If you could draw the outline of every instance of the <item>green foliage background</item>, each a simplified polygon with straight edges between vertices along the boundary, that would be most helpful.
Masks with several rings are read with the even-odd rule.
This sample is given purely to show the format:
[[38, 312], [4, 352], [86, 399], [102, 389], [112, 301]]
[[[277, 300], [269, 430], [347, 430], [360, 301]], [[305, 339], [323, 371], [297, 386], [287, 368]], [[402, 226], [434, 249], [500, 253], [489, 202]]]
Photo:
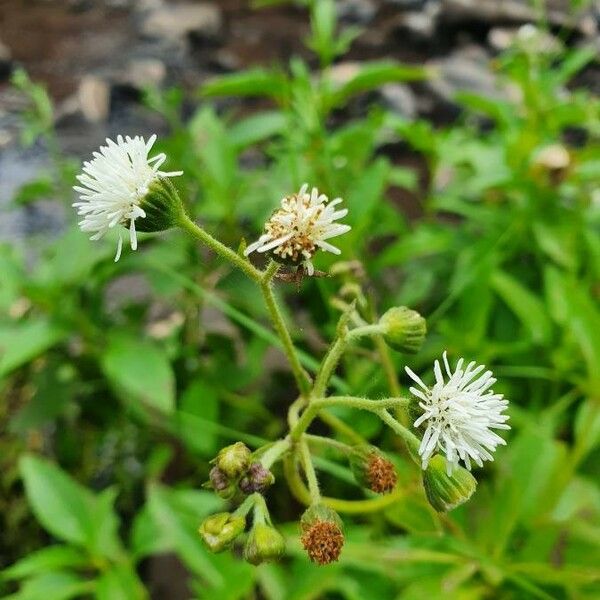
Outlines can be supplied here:
[[[74, 223], [56, 240], [31, 240], [35, 261], [9, 245], [0, 248], [0, 594], [13, 600], [94, 598], [109, 600], [146, 598], [153, 591], [151, 573], [164, 553], [175, 553], [183, 564], [190, 597], [217, 599], [258, 598], [296, 600], [318, 598], [376, 599], [598, 598], [600, 594], [600, 198], [599, 102], [569, 82], [595, 56], [583, 49], [541, 53], [516, 45], [496, 61], [497, 74], [516, 91], [510, 103], [461, 93], [462, 116], [441, 130], [424, 121], [406, 121], [374, 105], [362, 117], [340, 118], [351, 99], [388, 82], [436, 77], [434, 73], [390, 62], [366, 63], [344, 83], [331, 79], [329, 66], [349, 46], [356, 32], [337, 32], [330, 2], [313, 6], [310, 48], [319, 56], [320, 68], [312, 73], [302, 60], [221, 77], [199, 89], [200, 106], [187, 122], [180, 121], [182, 93], [148, 91], [147, 104], [167, 117], [172, 133], [159, 147], [185, 175], [177, 182], [192, 215], [231, 246], [255, 237], [280, 197], [308, 181], [330, 195], [344, 197], [353, 231], [339, 239], [343, 261], [359, 260], [363, 266], [326, 279], [305, 280], [300, 289], [279, 285], [306, 368], [313, 371], [340, 316], [335, 305], [361, 284], [373, 312], [404, 303], [426, 315], [430, 332], [425, 348], [409, 364], [427, 379], [432, 361], [444, 351], [492, 366], [499, 381], [496, 388], [509, 398], [512, 430], [493, 462], [477, 473], [479, 488], [471, 501], [443, 518], [427, 505], [416, 469], [403, 457], [401, 445], [370, 414], [339, 414], [363, 435], [388, 450], [399, 468], [403, 498], [382, 512], [344, 516], [348, 541], [339, 564], [313, 567], [300, 550], [296, 521], [302, 509], [290, 496], [280, 473], [266, 500], [288, 539], [288, 552], [282, 563], [251, 567], [232, 554], [208, 555], [196, 533], [200, 520], [224, 504], [200, 486], [207, 478], [209, 460], [223, 444], [240, 439], [254, 447], [283, 433], [285, 413], [296, 392], [254, 286], [177, 231], [145, 236], [140, 250], [112, 263], [112, 243], [90, 243]], [[57, 153], [48, 97], [21, 73], [14, 82], [33, 99], [24, 141], [45, 137], [55, 161], [53, 172], [21, 189], [14, 202], [29, 203], [53, 189], [68, 203], [75, 166]], [[376, 351], [367, 345], [345, 358], [335, 383], [339, 390], [376, 397], [390, 394]], [[325, 452], [318, 461], [327, 495], [364, 498], [347, 470]], [[559, 142], [568, 146], [570, 166], [554, 173], [535, 161], [542, 149]], [[251, 114], [240, 101], [217, 113], [212, 97], [262, 97]], [[391, 199], [402, 188], [420, 199], [416, 218]], [[395, 163], [393, 147], [408, 148], [422, 167], [419, 172]], [[322, 254], [316, 268], [329, 269], [336, 258]], [[403, 357], [393, 355], [403, 385]]]

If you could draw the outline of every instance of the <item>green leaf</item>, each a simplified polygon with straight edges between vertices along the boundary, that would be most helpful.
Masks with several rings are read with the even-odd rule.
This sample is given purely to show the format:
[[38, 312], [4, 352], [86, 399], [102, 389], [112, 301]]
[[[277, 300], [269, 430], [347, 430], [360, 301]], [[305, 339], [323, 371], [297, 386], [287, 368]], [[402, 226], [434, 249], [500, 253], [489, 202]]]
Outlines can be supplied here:
[[43, 317], [39, 317], [13, 324], [0, 324], [0, 377], [4, 376], [38, 356], [66, 337], [66, 332], [60, 327]]
[[405, 65], [394, 62], [382, 61], [380, 62], [363, 63], [359, 72], [354, 76], [342, 85], [329, 96], [328, 100], [331, 107], [336, 107], [345, 104], [350, 97], [357, 94], [376, 89], [387, 83], [402, 81], [416, 81], [425, 79], [430, 75], [425, 68]]
[[79, 550], [69, 546], [56, 545], [44, 548], [38, 551], [34, 552], [23, 558], [0, 573], [0, 579], [19, 579], [62, 569], [66, 567], [79, 568], [83, 568], [89, 565], [89, 558]]
[[29, 503], [37, 519], [46, 530], [58, 538], [85, 548], [93, 554], [113, 558], [116, 553], [120, 551], [120, 545], [116, 533], [119, 524], [112, 508], [114, 493], [108, 490], [96, 496], [50, 462], [32, 455], [24, 455], [20, 461], [20, 469]]
[[251, 116], [239, 121], [229, 129], [228, 134], [230, 143], [237, 148], [244, 148], [271, 138], [283, 132], [288, 122], [285, 114], [279, 111], [267, 111]]
[[530, 333], [532, 340], [539, 345], [548, 341], [552, 333], [552, 325], [542, 301], [518, 281], [511, 276], [502, 271], [497, 271], [491, 275], [491, 285], [495, 291], [527, 329]]
[[116, 334], [110, 338], [107, 348], [102, 357], [102, 367], [107, 377], [127, 404], [140, 402], [161, 412], [170, 413], [175, 410], [175, 377], [170, 363], [162, 348], [147, 340], [137, 338], [124, 334]]
[[592, 399], [582, 402], [577, 412], [575, 422], [575, 435], [580, 458], [581, 459], [600, 444], [600, 403], [597, 399], [591, 400]]
[[25, 205], [43, 198], [46, 198], [52, 195], [55, 190], [54, 183], [52, 177], [48, 175], [25, 183], [19, 188], [13, 197], [13, 202], [18, 205]]
[[188, 567], [201, 576], [211, 585], [218, 587], [223, 585], [225, 581], [224, 575], [213, 564], [206, 549], [203, 545], [197, 530], [200, 524], [178, 498], [176, 494], [161, 486], [153, 485], [149, 487], [148, 506], [151, 514], [158, 528], [168, 541], [170, 545], [179, 555]]
[[261, 97], [265, 96], [270, 97], [279, 98], [285, 94], [286, 88], [286, 79], [281, 73], [260, 68], [257, 68], [237, 73], [221, 76], [211, 80], [204, 84], [201, 90], [201, 94], [206, 97], [225, 96], [256, 96]]
[[68, 600], [72, 598], [79, 598], [83, 597], [90, 592], [93, 587], [93, 582], [82, 579], [72, 574], [64, 572], [56, 572], [43, 574], [30, 579], [25, 582], [22, 588], [18, 593], [5, 598], [5, 600]]
[[[217, 391], [211, 383], [200, 377], [191, 383], [180, 398], [180, 410], [188, 415], [196, 417], [213, 422], [218, 422], [219, 405]], [[203, 455], [208, 455], [215, 451], [217, 438], [215, 430], [206, 430], [197, 426], [193, 419], [184, 419], [179, 422], [181, 426], [180, 435], [189, 447]]]
[[112, 565], [108, 570], [103, 571], [96, 583], [95, 596], [97, 600], [143, 600], [149, 598], [149, 595], [133, 569], [127, 564]]

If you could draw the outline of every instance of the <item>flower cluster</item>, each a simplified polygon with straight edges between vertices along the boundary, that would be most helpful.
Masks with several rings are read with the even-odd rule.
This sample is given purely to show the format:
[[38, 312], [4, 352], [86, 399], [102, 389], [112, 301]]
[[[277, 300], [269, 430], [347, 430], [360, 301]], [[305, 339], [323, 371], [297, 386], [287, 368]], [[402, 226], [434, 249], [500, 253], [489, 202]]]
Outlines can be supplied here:
[[[394, 502], [398, 477], [394, 464], [376, 447], [365, 443], [354, 445], [306, 433], [313, 420], [331, 405], [372, 411], [404, 441], [411, 457], [421, 468], [424, 494], [434, 509], [444, 513], [469, 499], [478, 484], [470, 472], [472, 464], [491, 460], [498, 445], [506, 443], [495, 430], [510, 429], [505, 412], [509, 402], [491, 388], [497, 381], [486, 367], [460, 359], [452, 370], [446, 354], [433, 364], [435, 383], [429, 387], [407, 366], [406, 371], [417, 385], [409, 389], [415, 400], [395, 397], [377, 400], [347, 396], [327, 396], [328, 383], [349, 343], [365, 336], [376, 336], [391, 348], [405, 354], [419, 353], [427, 335], [427, 323], [419, 313], [405, 306], [390, 308], [377, 320], [363, 308], [367, 304], [357, 282], [349, 281], [346, 289], [352, 300], [336, 299], [343, 313], [336, 329], [336, 339], [325, 356], [313, 383], [303, 370], [270, 284], [279, 266], [273, 263], [263, 272], [189, 220], [170, 178], [182, 173], [160, 171], [166, 155], [148, 156], [157, 137], [118, 137], [116, 143], [110, 140], [85, 164], [76, 189], [81, 198], [74, 205], [82, 219], [79, 226], [97, 240], [117, 225], [128, 228], [132, 250], [137, 248], [136, 231], [160, 231], [178, 224], [258, 283], [302, 395], [289, 409], [289, 432], [279, 440], [252, 452], [242, 441], [223, 448], [213, 460], [207, 484], [219, 497], [236, 505], [235, 511], [213, 514], [200, 525], [199, 532], [209, 550], [220, 553], [246, 534], [243, 556], [251, 565], [278, 558], [286, 551], [283, 537], [272, 525], [264, 494], [275, 480], [270, 468], [280, 459], [285, 463], [284, 473], [297, 498], [309, 506], [300, 521], [302, 545], [311, 561], [324, 565], [338, 560], [344, 544], [343, 522], [322, 497], [310, 446], [314, 442], [345, 453], [358, 484], [372, 492], [388, 495], [389, 502]], [[285, 197], [264, 226], [264, 233], [245, 249], [245, 254], [268, 253], [275, 262], [298, 267], [290, 273], [299, 279], [315, 273], [312, 260], [318, 249], [338, 254], [340, 250], [327, 241], [350, 230], [350, 226], [339, 222], [349, 211], [339, 208], [341, 198], [331, 199], [305, 183], [297, 193]], [[407, 410], [413, 421], [412, 429], [391, 413], [392, 409]], [[349, 263], [338, 265], [338, 272], [347, 274], [355, 268]], [[123, 242], [120, 234], [115, 261], [120, 257]], [[252, 513], [252, 526], [246, 536], [247, 516]]]

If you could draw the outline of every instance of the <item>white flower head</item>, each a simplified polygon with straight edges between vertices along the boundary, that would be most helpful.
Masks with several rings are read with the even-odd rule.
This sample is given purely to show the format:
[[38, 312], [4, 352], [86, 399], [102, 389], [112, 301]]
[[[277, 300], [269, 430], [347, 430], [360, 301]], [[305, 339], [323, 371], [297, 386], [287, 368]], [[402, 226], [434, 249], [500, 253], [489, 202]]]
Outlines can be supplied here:
[[347, 215], [348, 209], [334, 210], [342, 201], [341, 197], [329, 201], [325, 194], [319, 194], [318, 189], [313, 187], [311, 193], [308, 193], [308, 184], [303, 184], [298, 193], [282, 198], [280, 207], [276, 210], [265, 224], [264, 233], [257, 241], [249, 245], [244, 252], [246, 256], [255, 251], [262, 253], [270, 251], [276, 261], [303, 264], [309, 276], [315, 272], [311, 260], [318, 248], [340, 255], [340, 250], [325, 240], [341, 235], [350, 230], [351, 226], [335, 222]]
[[445, 454], [448, 474], [450, 475], [461, 459], [470, 471], [472, 461], [481, 467], [484, 460], [493, 460], [492, 454], [498, 445], [507, 443], [492, 429], [511, 429], [506, 423], [508, 415], [502, 414], [508, 405], [508, 401], [490, 389], [496, 381], [491, 371], [484, 371], [485, 367], [472, 362], [463, 368], [464, 361], [461, 357], [452, 373], [449, 365], [446, 351], [442, 357], [448, 381], [445, 381], [440, 363], [437, 359], [434, 364], [435, 384], [430, 388], [410, 369], [406, 366], [406, 373], [418, 384], [419, 388], [411, 387], [410, 392], [419, 399], [419, 406], [424, 413], [413, 423], [415, 427], [427, 424], [419, 449], [423, 469], [427, 468], [428, 462], [436, 450]]
[[[130, 244], [133, 250], [137, 249], [136, 219], [145, 218], [147, 213], [140, 205], [149, 191], [150, 185], [161, 177], [169, 177], [181, 175], [182, 171], [172, 172], [165, 172], [158, 170], [167, 158], [163, 152], [151, 158], [147, 157], [158, 136], [152, 135], [146, 142], [142, 136], [126, 137], [119, 135], [116, 143], [110, 139], [106, 139], [106, 144], [93, 154], [93, 160], [83, 162], [83, 173], [76, 177], [81, 185], [73, 187], [81, 198], [72, 205], [83, 218], [78, 224], [83, 232], [92, 232], [91, 240], [98, 240], [118, 224], [129, 228]], [[122, 249], [122, 236], [120, 232], [115, 262], [119, 260]]]

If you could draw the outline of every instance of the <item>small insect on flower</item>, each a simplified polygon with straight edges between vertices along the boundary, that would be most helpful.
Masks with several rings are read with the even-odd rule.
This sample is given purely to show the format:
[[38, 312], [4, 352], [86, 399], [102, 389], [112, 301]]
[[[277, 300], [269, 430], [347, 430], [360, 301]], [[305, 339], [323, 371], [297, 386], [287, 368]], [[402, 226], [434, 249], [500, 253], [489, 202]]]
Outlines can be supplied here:
[[312, 276], [315, 271], [311, 259], [319, 248], [340, 255], [340, 250], [325, 240], [347, 233], [352, 228], [348, 225], [335, 222], [347, 215], [348, 209], [334, 210], [343, 200], [339, 198], [329, 201], [327, 196], [318, 192], [316, 187], [308, 194], [308, 184], [304, 184], [297, 194], [282, 198], [280, 207], [274, 212], [265, 225], [264, 232], [257, 241], [249, 245], [244, 252], [246, 256], [255, 251], [259, 253], [269, 252], [273, 259], [284, 264], [303, 265], [308, 275]]
[[434, 362], [435, 384], [430, 388], [411, 370], [406, 366], [407, 373], [418, 385], [420, 389], [411, 387], [410, 391], [419, 401], [419, 406], [424, 413], [414, 422], [414, 428], [426, 424], [426, 429], [419, 448], [423, 469], [427, 468], [429, 461], [437, 448], [446, 455], [447, 472], [450, 475], [461, 459], [470, 471], [472, 461], [481, 466], [485, 460], [493, 460], [492, 453], [498, 445], [507, 443], [491, 429], [511, 429], [506, 423], [508, 415], [502, 414], [509, 402], [500, 394], [494, 393], [490, 388], [496, 381], [491, 371], [484, 371], [485, 367], [472, 362], [463, 368], [464, 360], [460, 358], [453, 373], [449, 365], [446, 352], [444, 352], [443, 359], [448, 381], [445, 381], [439, 361]]
[[[146, 141], [140, 136], [123, 138], [119, 135], [116, 143], [110, 139], [106, 140], [107, 145], [93, 153], [93, 159], [83, 163], [83, 173], [76, 177], [81, 184], [73, 188], [80, 196], [80, 200], [72, 204], [83, 218], [79, 223], [81, 231], [94, 233], [90, 239], [98, 240], [118, 224], [129, 228], [130, 245], [133, 250], [137, 250], [136, 220], [148, 218], [148, 223], [138, 222], [137, 231], [159, 231], [172, 226], [169, 213], [180, 208], [180, 203], [175, 190], [164, 178], [181, 175], [183, 171], [169, 172], [159, 171], [166, 158], [164, 152], [147, 158], [158, 136], [153, 135]], [[120, 258], [123, 241], [120, 233], [115, 262]]]

